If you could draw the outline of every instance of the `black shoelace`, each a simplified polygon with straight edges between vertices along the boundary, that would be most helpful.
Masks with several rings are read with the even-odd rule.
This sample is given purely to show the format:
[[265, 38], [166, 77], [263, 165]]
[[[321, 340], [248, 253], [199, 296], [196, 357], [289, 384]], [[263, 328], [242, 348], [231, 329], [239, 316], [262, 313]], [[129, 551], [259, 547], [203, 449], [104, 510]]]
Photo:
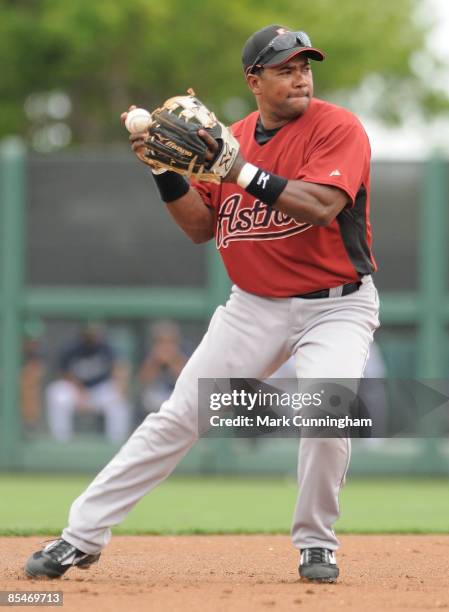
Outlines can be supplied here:
[[319, 563], [329, 563], [328, 555], [328, 551], [326, 549], [318, 548], [310, 548], [308, 550], [307, 561], [312, 564]]
[[62, 539], [55, 547], [45, 552], [50, 556], [53, 561], [59, 562], [63, 559], [70, 550], [75, 548], [70, 544]]

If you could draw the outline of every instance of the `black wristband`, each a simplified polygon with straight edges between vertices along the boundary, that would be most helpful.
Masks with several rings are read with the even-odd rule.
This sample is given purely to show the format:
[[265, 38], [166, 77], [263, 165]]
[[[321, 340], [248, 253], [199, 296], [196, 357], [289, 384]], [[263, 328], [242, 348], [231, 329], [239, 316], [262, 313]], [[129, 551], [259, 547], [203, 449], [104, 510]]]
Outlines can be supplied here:
[[246, 191], [266, 204], [272, 206], [286, 187], [288, 180], [277, 175], [259, 169], [246, 188]]
[[190, 186], [183, 176], [175, 172], [166, 171], [166, 172], [159, 174], [153, 174], [153, 177], [160, 193], [161, 198], [164, 202], [169, 203], [178, 199], [188, 193]]

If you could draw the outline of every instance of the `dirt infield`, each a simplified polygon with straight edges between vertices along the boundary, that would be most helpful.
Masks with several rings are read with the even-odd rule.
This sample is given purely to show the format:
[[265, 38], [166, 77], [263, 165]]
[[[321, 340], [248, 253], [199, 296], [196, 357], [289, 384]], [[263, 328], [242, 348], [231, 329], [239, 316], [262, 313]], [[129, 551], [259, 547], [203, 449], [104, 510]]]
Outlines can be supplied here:
[[22, 567], [27, 556], [41, 545], [44, 538], [0, 538], [1, 552], [1, 569], [0, 590], [62, 590], [64, 594], [64, 610], [111, 611], [206, 611], [305, 610], [404, 611], [407, 607], [416, 610], [449, 609], [449, 536], [342, 536], [342, 547], [338, 555], [341, 577], [336, 585], [312, 585], [299, 581], [296, 568], [298, 557], [287, 536], [214, 536], [114, 537], [97, 565], [87, 571], [71, 570], [67, 576], [57, 581], [26, 580]]

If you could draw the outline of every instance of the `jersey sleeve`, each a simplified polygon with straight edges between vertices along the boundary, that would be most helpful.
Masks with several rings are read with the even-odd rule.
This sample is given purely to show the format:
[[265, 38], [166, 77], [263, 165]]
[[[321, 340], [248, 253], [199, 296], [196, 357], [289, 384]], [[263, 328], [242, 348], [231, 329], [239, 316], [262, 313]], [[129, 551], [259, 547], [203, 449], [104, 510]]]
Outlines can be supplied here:
[[208, 182], [199, 182], [201, 181], [190, 180], [191, 187], [197, 191], [201, 197], [203, 201], [208, 207], [213, 209], [217, 209], [219, 204], [220, 198], [220, 186], [214, 183]]
[[360, 188], [369, 173], [370, 157], [370, 146], [368, 138], [361, 124], [355, 119], [351, 122], [343, 121], [333, 125], [329, 125], [326, 131], [321, 133], [319, 137], [312, 139], [310, 150], [305, 163], [302, 167], [297, 178], [309, 182], [333, 186], [337, 187], [346, 192], [353, 204]]

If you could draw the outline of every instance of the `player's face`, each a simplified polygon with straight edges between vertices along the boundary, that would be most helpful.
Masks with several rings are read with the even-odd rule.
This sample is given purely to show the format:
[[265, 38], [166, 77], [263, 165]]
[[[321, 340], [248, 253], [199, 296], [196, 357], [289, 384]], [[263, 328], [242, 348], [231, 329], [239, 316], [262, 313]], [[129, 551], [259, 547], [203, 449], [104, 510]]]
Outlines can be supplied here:
[[285, 123], [303, 114], [307, 109], [313, 94], [313, 81], [311, 67], [308, 59], [301, 56], [298, 56], [280, 66], [261, 70], [258, 74], [249, 78], [248, 82], [259, 103], [259, 106], [263, 119], [269, 118], [269, 123]]

